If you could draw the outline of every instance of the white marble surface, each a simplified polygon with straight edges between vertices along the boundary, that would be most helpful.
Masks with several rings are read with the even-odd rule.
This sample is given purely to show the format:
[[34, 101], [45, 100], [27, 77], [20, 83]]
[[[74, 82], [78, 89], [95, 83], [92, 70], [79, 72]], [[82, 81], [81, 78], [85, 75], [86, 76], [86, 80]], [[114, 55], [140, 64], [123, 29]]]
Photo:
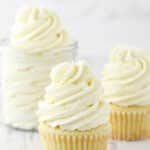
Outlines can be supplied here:
[[[37, 132], [26, 132], [13, 129], [3, 124], [2, 119], [0, 122], [0, 147], [4, 150], [9, 150], [13, 148], [13, 150], [42, 150], [42, 147], [39, 136]], [[108, 150], [134, 150], [132, 149], [141, 150], [149, 150], [150, 148], [150, 140], [145, 140], [147, 141], [129, 142], [124, 142], [114, 141], [110, 141], [108, 145]], [[102, 58], [100, 57], [102, 56], [96, 56], [96, 54], [90, 55], [91, 54], [83, 56], [82, 57], [86, 58], [94, 69], [97, 74], [98, 75], [101, 69], [100, 68], [98, 64], [103, 64], [104, 62], [104, 58], [103, 61], [99, 60], [98, 57]], [[1, 92], [1, 88], [0, 90]], [[0, 118], [2, 118], [1, 116]]]
[[[43, 0], [41, 4], [48, 4], [49, 7], [54, 8], [59, 11], [62, 17], [65, 21], [65, 23], [69, 30], [80, 43], [79, 55], [80, 57], [88, 60], [93, 68], [98, 77], [99, 76], [104, 64], [107, 60], [111, 49], [116, 45], [125, 44], [138, 47], [144, 48], [150, 51], [150, 0], [85, 0]], [[17, 131], [7, 127], [0, 123], [0, 149], [5, 150], [43, 150], [40, 143], [39, 136], [36, 132], [25, 132]], [[1, 21], [0, 28], [0, 37], [5, 37], [9, 34], [11, 25], [13, 24], [14, 16], [16, 9], [25, 3], [40, 3], [39, 0], [0, 0], [1, 3], [0, 8], [0, 17]], [[147, 141], [133, 142], [117, 142], [111, 141], [109, 145], [109, 150], [150, 150], [150, 140]]]
[[[38, 150], [42, 150], [42, 147], [38, 133], [34, 132], [28, 132], [18, 131], [10, 128], [6, 126], [0, 125], [0, 146], [2, 150]], [[126, 142], [110, 141], [108, 145], [108, 150], [135, 150], [133, 149], [140, 150], [149, 150], [150, 148], [150, 140], [146, 140], [148, 141], [130, 142]]]

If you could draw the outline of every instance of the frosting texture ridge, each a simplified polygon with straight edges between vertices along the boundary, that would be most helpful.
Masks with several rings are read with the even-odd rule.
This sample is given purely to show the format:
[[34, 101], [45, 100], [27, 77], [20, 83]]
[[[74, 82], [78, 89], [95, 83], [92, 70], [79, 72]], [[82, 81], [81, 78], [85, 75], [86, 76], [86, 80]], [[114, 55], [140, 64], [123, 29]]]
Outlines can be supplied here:
[[109, 119], [109, 110], [108, 105], [104, 103], [103, 98], [103, 91], [98, 80], [94, 76], [90, 71], [88, 66], [84, 61], [80, 61], [76, 63], [63, 63], [57, 66], [52, 70], [51, 75], [51, 83], [46, 89], [45, 101], [39, 104], [39, 109], [38, 113], [39, 117], [39, 121], [42, 122], [46, 121], [50, 126], [55, 127], [59, 127], [63, 129], [70, 130], [86, 130], [97, 127], [102, 124], [105, 124]]
[[25, 9], [21, 9], [19, 14], [16, 18], [16, 23], [12, 31], [11, 41], [11, 45], [15, 48], [26, 53], [39, 53], [41, 52], [50, 50], [61, 47], [68, 43], [69, 39], [68, 34], [64, 29], [64, 28], [58, 15], [53, 12], [52, 12], [45, 8], [27, 7], [23, 8]]
[[124, 106], [145, 105], [150, 104], [150, 55], [145, 52], [141, 50], [128, 48], [115, 48], [113, 52], [110, 62], [105, 66], [103, 83], [105, 92], [105, 99], [112, 103], [119, 104], [117, 105]]

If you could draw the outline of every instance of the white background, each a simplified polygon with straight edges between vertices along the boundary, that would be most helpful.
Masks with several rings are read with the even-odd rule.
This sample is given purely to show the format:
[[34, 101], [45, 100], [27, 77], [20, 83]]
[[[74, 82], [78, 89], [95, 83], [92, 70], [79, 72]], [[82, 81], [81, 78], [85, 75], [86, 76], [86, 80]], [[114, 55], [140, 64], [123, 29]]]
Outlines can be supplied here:
[[144, 48], [149, 51], [150, 47], [150, 0], [42, 0], [42, 2], [39, 0], [0, 0], [1, 3], [0, 8], [0, 17], [1, 21], [0, 28], [0, 37], [8, 36], [12, 25], [14, 21], [14, 17], [16, 13], [17, 8], [26, 4], [39, 4], [46, 5], [51, 8], [56, 9], [62, 17], [67, 28], [74, 36], [80, 43], [80, 49], [79, 53], [81, 57], [88, 58], [91, 63], [96, 71], [97, 74], [100, 74], [100, 70], [102, 67], [110, 51], [114, 46], [119, 45], [127, 45], [135, 47]]
[[[143, 48], [150, 51], [150, 0], [43, 0], [41, 5], [46, 5], [52, 9], [54, 9], [58, 11], [63, 19], [68, 31], [72, 33], [75, 38], [78, 39], [80, 48], [79, 53], [80, 57], [87, 59], [93, 67], [97, 75], [100, 75], [101, 70], [108, 57], [111, 50], [114, 46], [119, 45], [127, 45], [135, 47]], [[4, 126], [0, 126], [0, 149], [7, 150], [13, 149], [14, 150], [41, 150], [39, 138], [36, 133], [26, 133], [12, 130]], [[8, 37], [11, 28], [14, 21], [14, 17], [16, 13], [17, 8], [26, 4], [40, 4], [39, 0], [0, 0], [0, 38], [4, 37]], [[134, 149], [139, 150], [150, 150], [150, 141], [142, 142], [132, 143], [119, 143], [116, 145], [111, 145], [114, 149], [119, 150], [130, 150]]]

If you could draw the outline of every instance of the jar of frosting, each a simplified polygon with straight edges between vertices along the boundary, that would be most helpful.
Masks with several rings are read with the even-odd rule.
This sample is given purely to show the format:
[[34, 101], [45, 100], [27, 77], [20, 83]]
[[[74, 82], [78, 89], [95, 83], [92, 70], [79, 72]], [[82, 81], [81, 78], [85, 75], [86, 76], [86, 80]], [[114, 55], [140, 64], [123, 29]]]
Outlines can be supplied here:
[[50, 83], [49, 75], [51, 70], [55, 65], [65, 61], [71, 61], [75, 59], [77, 46], [77, 42], [72, 39], [66, 30], [65, 30], [59, 17], [56, 13], [52, 12], [45, 8], [29, 7], [25, 7], [19, 11], [19, 15], [17, 15], [15, 24], [12, 31], [10, 41], [10, 46], [3, 53], [3, 64], [2, 77], [3, 99], [3, 113], [5, 123], [15, 128], [27, 130], [36, 129], [37, 125], [37, 117], [36, 112], [38, 103], [44, 99], [45, 87]]

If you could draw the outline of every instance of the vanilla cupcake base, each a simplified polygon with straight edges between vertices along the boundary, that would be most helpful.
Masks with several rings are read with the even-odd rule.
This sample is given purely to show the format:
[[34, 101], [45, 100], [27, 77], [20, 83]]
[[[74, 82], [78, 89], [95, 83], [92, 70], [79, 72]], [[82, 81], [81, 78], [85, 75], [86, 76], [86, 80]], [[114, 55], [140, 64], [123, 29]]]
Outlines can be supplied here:
[[45, 123], [41, 123], [39, 126], [39, 130], [44, 147], [44, 150], [106, 150], [107, 148], [107, 143], [108, 139], [110, 136], [111, 132], [111, 128], [110, 124], [106, 124], [95, 129], [94, 129], [87, 131], [65, 131], [60, 129], [54, 128], [52, 128]]
[[112, 108], [110, 119], [112, 126], [112, 138], [114, 139], [121, 140], [134, 141], [139, 140], [146, 139], [150, 137], [150, 105], [148, 106], [140, 106], [126, 107], [122, 107], [111, 104], [111, 108]]

